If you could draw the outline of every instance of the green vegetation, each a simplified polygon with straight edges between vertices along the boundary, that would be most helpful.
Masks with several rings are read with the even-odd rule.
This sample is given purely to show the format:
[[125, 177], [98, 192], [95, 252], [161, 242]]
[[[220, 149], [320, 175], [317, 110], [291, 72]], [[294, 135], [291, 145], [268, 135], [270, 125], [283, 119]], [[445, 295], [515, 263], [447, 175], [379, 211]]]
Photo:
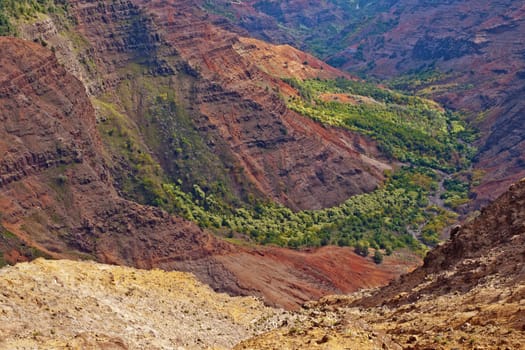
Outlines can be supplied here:
[[435, 206], [428, 208], [429, 212], [433, 213], [430, 218], [423, 227], [421, 231], [421, 241], [427, 245], [432, 247], [437, 245], [441, 239], [441, 234], [445, 228], [453, 224], [457, 219], [458, 214], [438, 207]]
[[354, 248], [355, 253], [364, 257], [368, 256], [369, 254], [369, 243], [366, 241], [357, 241]]
[[408, 92], [413, 93], [425, 87], [433, 84], [443, 80], [451, 74], [446, 74], [432, 67], [428, 68], [428, 67], [424, 69], [410, 71], [405, 74], [388, 81], [388, 86], [396, 90]]
[[225, 235], [233, 231], [247, 234], [253, 241], [264, 244], [272, 244], [296, 248], [302, 246], [320, 246], [330, 244], [345, 246], [354, 246], [360, 244], [389, 252], [400, 247], [409, 247], [415, 250], [425, 250], [407, 231], [407, 227], [420, 224], [432, 218], [433, 213], [424, 211], [428, 204], [427, 196], [435, 180], [435, 173], [429, 170], [410, 168], [404, 168], [391, 175], [384, 187], [371, 193], [354, 196], [339, 206], [322, 210], [294, 212], [288, 208], [271, 203], [258, 203], [253, 207], [244, 207], [238, 208], [226, 206], [212, 194], [205, 193], [198, 185], [189, 193], [181, 190], [179, 186], [172, 184], [165, 184], [163, 188], [168, 197], [157, 205]]
[[383, 254], [378, 250], [376, 250], [374, 254], [373, 259], [376, 264], [381, 264], [383, 261]]
[[[231, 181], [225, 172], [227, 168], [242, 176], [242, 169], [236, 170], [234, 160], [229, 160], [227, 151], [221, 153], [223, 158], [219, 159], [211, 153], [203, 134], [198, 133], [179, 96], [184, 91], [169, 87], [171, 83], [163, 77], [152, 77], [144, 74], [145, 67], [139, 64], [126, 70], [136, 73], [135, 78], [123, 82], [118, 89], [118, 96], [106, 96], [93, 101], [103, 119], [98, 126], [112, 155], [119, 155], [111, 161], [116, 170], [119, 187], [130, 198], [146, 204], [155, 205], [193, 221], [226, 237], [233, 237], [234, 232], [245, 234], [253, 242], [291, 247], [334, 245], [366, 247], [358, 253], [362, 255], [371, 247], [388, 255], [395, 249], [406, 247], [422, 252], [426, 250], [414, 236], [409, 228], [424, 228], [421, 238], [426, 244], [435, 244], [435, 238], [453, 214], [428, 207], [428, 197], [438, 186], [439, 177], [433, 169], [422, 164], [450, 170], [467, 163], [466, 158], [447, 156], [451, 149], [457, 156], [460, 145], [449, 132], [453, 129], [462, 130], [462, 124], [430, 101], [378, 88], [372, 85], [344, 80], [328, 81], [313, 80], [304, 82], [288, 81], [301, 92], [302, 98], [289, 101], [294, 109], [307, 108], [325, 122], [346, 127], [379, 139], [382, 134], [392, 142], [393, 156], [400, 154], [403, 161], [414, 160], [411, 164], [389, 175], [384, 186], [371, 193], [355, 196], [338, 206], [321, 210], [296, 212], [253, 195], [249, 188], [242, 192], [233, 193]], [[332, 119], [327, 118], [326, 105], [339, 112], [353, 105], [336, 102], [323, 102], [319, 96], [324, 93], [341, 93], [364, 99], [363, 110], [371, 112], [374, 129], [355, 128], [343, 113], [334, 113]], [[135, 111], [133, 101], [141, 101], [141, 111]], [[213, 140], [213, 144], [218, 145], [221, 140]], [[413, 139], [418, 133], [424, 136]], [[394, 130], [391, 125], [401, 125]], [[361, 110], [354, 115], [361, 116]], [[114, 103], [116, 97], [120, 103]]]
[[207, 11], [224, 17], [230, 20], [235, 20], [235, 15], [231, 8], [231, 3], [227, 1], [227, 5], [223, 7], [219, 6], [216, 6], [215, 1], [210, 0], [206, 0], [203, 5], [203, 8]]
[[[371, 137], [376, 140], [385, 154], [402, 162], [407, 162], [413, 165], [424, 166], [451, 172], [458, 170], [468, 165], [469, 157], [473, 155], [473, 150], [458, 139], [461, 134], [468, 134], [464, 125], [458, 117], [442, 109], [433, 101], [380, 88], [372, 84], [344, 79], [324, 80], [315, 79], [303, 81], [293, 79], [285, 80], [299, 91], [301, 98], [289, 98], [288, 103], [289, 107], [299, 113], [322, 123], [346, 128]], [[342, 99], [348, 99], [347, 103]]]
[[99, 125], [99, 130], [110, 153], [119, 156], [110, 162], [116, 170], [114, 173], [118, 182], [118, 187], [131, 199], [141, 203], [153, 205], [158, 197], [162, 195], [162, 189], [161, 185], [164, 181], [161, 169], [158, 163], [151, 157], [146, 148], [141, 142], [139, 131], [134, 123], [116, 109], [114, 105], [102, 99], [92, 99], [93, 105], [97, 107], [103, 117], [103, 121]]
[[479, 184], [484, 175], [483, 171], [470, 169], [465, 171], [459, 172], [447, 178], [443, 181], [443, 185], [445, 192], [441, 194], [440, 198], [444, 201], [444, 205], [455, 210], [459, 207], [469, 202], [471, 187]]
[[113, 153], [125, 156], [128, 172], [126, 179], [119, 179], [121, 188], [138, 201], [158, 206], [184, 217], [225, 236], [230, 236], [235, 232], [243, 233], [258, 243], [293, 247], [335, 244], [342, 246], [353, 246], [360, 242], [372, 247], [390, 252], [394, 249], [408, 246], [416, 250], [423, 250], [421, 246], [407, 231], [407, 227], [419, 224], [432, 217], [425, 212], [429, 191], [436, 186], [436, 176], [434, 171], [409, 167], [390, 175], [386, 185], [374, 192], [353, 197], [338, 207], [315, 211], [294, 212], [288, 208], [259, 200], [243, 203], [226, 201], [223, 194], [228, 188], [223, 188], [222, 192], [211, 186], [204, 187], [196, 183], [187, 191], [182, 180], [172, 181], [149, 155], [146, 155], [135, 126], [127, 120], [108, 103], [95, 100], [95, 105], [102, 110], [106, 120], [99, 125], [102, 134]]
[[67, 1], [43, 0], [0, 0], [0, 36], [5, 35], [16, 35], [16, 27], [15, 22], [22, 21], [30, 21], [38, 18], [38, 15], [44, 13], [56, 13], [65, 12], [67, 9]]
[[[448, 208], [455, 209], [469, 201], [470, 185], [474, 180], [478, 181], [482, 175], [460, 170], [468, 166], [475, 150], [466, 144], [475, 138], [475, 133], [468, 129], [459, 117], [442, 109], [432, 101], [415, 96], [380, 88], [371, 84], [341, 78], [334, 80], [322, 80], [316, 79], [301, 81], [294, 79], [284, 80], [299, 92], [299, 97], [290, 97], [287, 102], [290, 108], [321, 123], [345, 128], [371, 137], [376, 140], [382, 151], [389, 156], [412, 166], [412, 177], [410, 181], [404, 181], [400, 188], [410, 188], [410, 184], [416, 183], [426, 189], [425, 196], [419, 190], [417, 204], [413, 203], [413, 216], [404, 230], [401, 226], [391, 229], [403, 237], [407, 230], [427, 245], [434, 246], [438, 243], [443, 230], [457, 219], [457, 214], [447, 209], [434, 206], [427, 206], [426, 195], [438, 190], [438, 175], [432, 169], [445, 171], [452, 175], [443, 182], [445, 192], [440, 195]], [[430, 71], [427, 76], [420, 78], [430, 82], [436, 75]], [[363, 242], [353, 241], [359, 251]], [[389, 182], [386, 188], [393, 183]]]
[[465, 204], [469, 201], [470, 183], [457, 178], [454, 179], [447, 179], [444, 181], [444, 185], [446, 192], [441, 195], [441, 199], [444, 199], [444, 204], [449, 207], [455, 209], [459, 206]]

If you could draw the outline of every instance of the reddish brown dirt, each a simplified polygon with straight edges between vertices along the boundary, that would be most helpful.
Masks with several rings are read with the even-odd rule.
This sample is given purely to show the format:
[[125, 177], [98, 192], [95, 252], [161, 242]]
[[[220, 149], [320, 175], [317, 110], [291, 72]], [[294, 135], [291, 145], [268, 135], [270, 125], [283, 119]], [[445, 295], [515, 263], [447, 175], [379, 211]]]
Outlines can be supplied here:
[[309, 79], [315, 78], [326, 79], [334, 79], [338, 77], [344, 77], [352, 80], [352, 75], [336, 69], [313, 56], [288, 45], [273, 45], [260, 40], [246, 37], [240, 37], [239, 42], [234, 45], [235, 50], [243, 57], [245, 57], [258, 67], [271, 76], [279, 78], [286, 78]]
[[[298, 304], [306, 301], [319, 298], [328, 294], [346, 294], [364, 288], [372, 288], [385, 285], [389, 281], [419, 264], [419, 259], [411, 255], [398, 255], [386, 258], [382, 265], [376, 265], [371, 258], [364, 258], [354, 253], [351, 248], [325, 247], [316, 250], [304, 251], [291, 251], [286, 249], [272, 248], [260, 248], [248, 254], [243, 254], [242, 261], [246, 264], [238, 264], [238, 256], [225, 255], [218, 258], [223, 264], [239, 278], [240, 286], [247, 289], [259, 289], [265, 299], [274, 300], [275, 305], [287, 308], [296, 308]], [[316, 281], [313, 285], [310, 281]]]
[[201, 280], [220, 290], [236, 294], [252, 294], [262, 296], [267, 303], [291, 308], [304, 301], [328, 294], [351, 291], [357, 288], [382, 285], [404, 270], [403, 266], [414, 263], [393, 260], [378, 267], [369, 260], [356, 256], [350, 249], [336, 248], [325, 248], [312, 252], [302, 252], [273, 248], [241, 248], [222, 241], [190, 222], [169, 215], [160, 209], [144, 206], [122, 199], [116, 192], [106, 163], [101, 155], [104, 151], [95, 127], [95, 114], [82, 84], [60, 66], [51, 52], [36, 44], [11, 38], [0, 38], [0, 148], [5, 151], [0, 159], [0, 223], [14, 234], [8, 243], [0, 244], [4, 258], [11, 262], [34, 258], [26, 249], [36, 248], [54, 258], [95, 259], [101, 262], [147, 268], [179, 269], [192, 272]]

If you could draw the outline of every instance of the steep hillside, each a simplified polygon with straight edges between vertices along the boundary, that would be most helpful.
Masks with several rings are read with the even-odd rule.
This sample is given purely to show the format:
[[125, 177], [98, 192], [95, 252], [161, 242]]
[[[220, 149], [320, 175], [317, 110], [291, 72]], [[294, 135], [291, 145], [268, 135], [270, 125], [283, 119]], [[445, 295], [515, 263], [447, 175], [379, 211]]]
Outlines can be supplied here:
[[450, 349], [491, 348], [523, 349], [524, 340], [525, 312], [523, 305], [525, 294], [525, 255], [523, 249], [525, 245], [525, 179], [514, 185], [492, 204], [485, 208], [477, 218], [454, 231], [452, 239], [429, 253], [423, 266], [393, 282], [387, 287], [368, 293], [358, 293], [350, 296], [326, 297], [319, 302], [306, 304], [302, 312], [307, 318], [241, 343], [235, 349], [270, 349], [282, 344], [289, 344], [291, 348], [307, 347], [316, 342], [321, 348], [336, 349], [352, 346], [421, 349]]
[[[106, 154], [96, 127], [95, 111], [85, 93], [84, 86], [60, 65], [51, 51], [38, 44], [2, 36], [0, 40], [0, 70], [6, 74], [0, 75], [0, 149], [3, 155], [0, 161], [0, 210], [2, 227], [0, 245], [3, 263], [14, 263], [37, 257], [96, 259], [101, 262], [145, 268], [160, 267], [167, 270], [193, 271], [199, 279], [219, 290], [237, 294], [249, 294], [264, 297], [268, 303], [293, 308], [299, 303], [331, 293], [349, 292], [364, 286], [377, 286], [385, 283], [406, 268], [407, 262], [393, 256], [385, 260], [387, 264], [377, 267], [372, 260], [357, 256], [350, 248], [328, 248], [301, 253], [284, 249], [239, 247], [222, 241], [193, 223], [170, 215], [159, 208], [143, 206], [119, 197], [107, 161], [102, 155]], [[338, 269], [333, 266], [346, 266], [350, 269]]]
[[[523, 87], [523, 72], [525, 68], [523, 57], [523, 44], [520, 39], [525, 31], [525, 10], [521, 2], [508, 0], [491, 2], [479, 1], [441, 3], [414, 1], [400, 1], [380, 18], [396, 24], [386, 32], [377, 34], [371, 33], [377, 21], [372, 22], [368, 27], [352, 40], [362, 56], [343, 55], [349, 61], [343, 66], [354, 71], [366, 66], [365, 70], [376, 76], [389, 78], [405, 74], [413, 73], [412, 78], [419, 85], [408, 87], [438, 99], [453, 108], [464, 111], [473, 124], [481, 129], [482, 137], [479, 143], [480, 150], [476, 167], [487, 172], [476, 192], [480, 200], [493, 199], [512, 183], [524, 175], [525, 135], [523, 131], [523, 105], [520, 98]], [[416, 73], [426, 71], [428, 79]]]
[[524, 165], [523, 105], [520, 98], [523, 87], [523, 44], [520, 40], [524, 32], [524, 9], [521, 2], [513, 0], [491, 1], [443, 1], [395, 0], [363, 1], [328, 1], [310, 2], [298, 1], [245, 1], [236, 4], [228, 1], [201, 2], [204, 9], [223, 16], [233, 25], [239, 26], [253, 35], [277, 43], [291, 43], [317, 55], [337, 67], [372, 77], [390, 80], [392, 86], [435, 99], [464, 114], [472, 126], [481, 130], [481, 137], [477, 143], [479, 151], [475, 166], [479, 173], [485, 172], [474, 191], [478, 206], [494, 199], [510, 185], [525, 174]]
[[[335, 77], [342, 74], [310, 56], [301, 53], [278, 60], [290, 62], [290, 68], [275, 72], [263, 68], [274, 66], [275, 61], [265, 60], [253, 65], [250, 52], [258, 50], [259, 42], [243, 42], [237, 35], [222, 28], [219, 21], [198, 10], [192, 3], [183, 1], [159, 2], [123, 1], [113, 5], [88, 1], [70, 1], [69, 13], [75, 20], [74, 30], [84, 38], [75, 49], [90, 53], [79, 58], [92, 70], [91, 77], [78, 74], [104, 108], [99, 117], [112, 121], [111, 114], [120, 114], [132, 119], [140, 134], [139, 141], [144, 144], [131, 147], [149, 149], [159, 161], [168, 178], [174, 183], [180, 180], [185, 191], [190, 191], [195, 184], [231, 202], [237, 199], [247, 203], [252, 199], [273, 199], [294, 209], [317, 209], [338, 204], [352, 195], [373, 190], [383, 180], [382, 169], [389, 166], [388, 162], [379, 166], [367, 158], [381, 158], [380, 152], [371, 151], [364, 157], [352, 146], [359, 137], [351, 133], [325, 129], [287, 109], [279, 96], [279, 91], [289, 89], [279, 78], [296, 74], [290, 69], [297, 69], [309, 77]], [[129, 171], [131, 161], [118, 167], [117, 173], [127, 172], [134, 177], [140, 169]], [[33, 26], [21, 28], [24, 37], [40, 36]], [[129, 192], [138, 192], [146, 179], [142, 178]], [[46, 39], [50, 46], [60, 32]], [[305, 67], [304, 62], [313, 63]]]
[[39, 249], [52, 257], [73, 256], [97, 258], [109, 262], [151, 267], [153, 262], [172, 253], [182, 258], [200, 258], [213, 251], [229, 251], [228, 245], [205, 233], [195, 225], [169, 216], [159, 209], [142, 206], [120, 198], [113, 187], [111, 177], [101, 156], [103, 149], [96, 127], [94, 110], [81, 83], [58, 64], [53, 54], [39, 45], [11, 38], [0, 38], [0, 65], [2, 69], [0, 104], [2, 123], [0, 147], [3, 154], [0, 170], [1, 185], [0, 208], [3, 226], [27, 245]]

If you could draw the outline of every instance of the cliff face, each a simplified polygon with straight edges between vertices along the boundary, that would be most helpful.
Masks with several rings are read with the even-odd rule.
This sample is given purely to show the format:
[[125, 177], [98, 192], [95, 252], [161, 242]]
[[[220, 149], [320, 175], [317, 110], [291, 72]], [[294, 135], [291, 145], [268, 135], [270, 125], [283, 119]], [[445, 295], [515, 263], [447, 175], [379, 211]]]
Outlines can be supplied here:
[[[270, 198], [295, 209], [315, 209], [337, 205], [352, 195], [373, 190], [383, 179], [383, 170], [390, 167], [372, 141], [355, 134], [330, 128], [325, 128], [287, 109], [280, 96], [296, 93], [280, 79], [290, 77], [336, 77], [344, 74], [310, 56], [289, 47], [275, 47], [255, 40], [241, 38], [229, 30], [226, 23], [205, 13], [187, 1], [145, 2], [136, 0], [109, 4], [90, 1], [70, 1], [70, 11], [77, 24], [76, 29], [86, 40], [84, 50], [89, 51], [90, 62], [88, 66], [96, 67], [96, 72], [89, 76], [78, 74], [96, 98], [103, 96], [110, 100], [114, 108], [131, 118], [145, 136], [145, 147], [151, 150], [173, 182], [179, 179], [189, 183], [193, 176], [203, 183], [224, 183], [238, 197], [246, 197], [248, 193], [260, 197]], [[199, 150], [189, 155], [194, 161], [185, 161], [174, 143], [184, 144], [172, 134], [180, 132], [181, 114], [183, 110], [189, 120], [188, 129], [193, 129], [190, 144]], [[144, 116], [155, 108], [155, 99], [166, 91], [151, 91], [152, 87], [175, 93], [176, 110], [149, 120]], [[366, 144], [366, 152], [355, 144]], [[211, 166], [195, 165], [207, 161]]]
[[[0, 120], [0, 149], [2, 153], [0, 172], [0, 200], [1, 226], [0, 248], [4, 262], [15, 263], [42, 255], [55, 258], [88, 258], [107, 263], [147, 268], [160, 267], [167, 270], [175, 269], [194, 272], [197, 277], [218, 290], [238, 294], [254, 294], [263, 297], [268, 303], [292, 308], [301, 302], [330, 293], [351, 291], [363, 286], [376, 286], [384, 283], [404, 270], [405, 262], [393, 258], [385, 265], [377, 268], [372, 261], [358, 257], [348, 248], [327, 248], [310, 252], [295, 252], [285, 249], [265, 248], [257, 249], [234, 246], [219, 239], [190, 222], [171, 216], [158, 208], [143, 206], [120, 197], [115, 189], [106, 154], [96, 127], [95, 113], [82, 84], [62, 67], [51, 52], [37, 44], [3, 36], [0, 40]], [[333, 268], [332, 264], [352, 267], [351, 271]], [[366, 272], [370, 278], [362, 277]]]
[[[201, 249], [206, 241], [216, 242], [219, 251], [225, 247], [193, 225], [178, 219], [173, 219], [158, 209], [143, 207], [120, 198], [115, 191], [106, 165], [102, 157], [103, 149], [95, 124], [95, 113], [82, 84], [58, 64], [53, 54], [38, 45], [11, 38], [0, 38], [2, 77], [1, 85], [0, 108], [2, 112], [2, 140], [0, 144], [3, 154], [0, 173], [2, 189], [1, 209], [4, 226], [25, 241], [55, 257], [67, 254], [70, 249], [109, 261], [142, 265], [138, 254], [145, 254], [144, 264], [150, 264], [157, 254], [162, 257], [172, 248], [158, 243], [168, 238], [160, 236], [171, 235], [173, 241], [185, 245], [179, 250], [187, 256], [200, 257], [200, 252], [193, 256], [192, 251]], [[128, 235], [135, 236], [135, 244], [124, 245], [119, 240], [126, 240]], [[154, 252], [147, 251], [150, 244], [159, 244]], [[115, 256], [104, 253], [113, 249], [120, 252]], [[196, 247], [192, 247], [192, 242], [199, 242]]]

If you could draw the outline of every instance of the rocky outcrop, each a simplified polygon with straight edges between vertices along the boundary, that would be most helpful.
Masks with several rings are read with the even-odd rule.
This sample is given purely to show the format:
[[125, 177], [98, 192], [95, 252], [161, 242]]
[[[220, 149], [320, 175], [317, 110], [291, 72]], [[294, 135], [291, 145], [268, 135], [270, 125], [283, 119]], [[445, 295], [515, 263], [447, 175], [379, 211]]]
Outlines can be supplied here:
[[[521, 180], [501, 196], [493, 203], [483, 209], [478, 217], [463, 226], [459, 226], [452, 230], [451, 239], [427, 254], [423, 265], [412, 273], [404, 276], [381, 291], [374, 296], [361, 302], [366, 305], [379, 304], [384, 302], [399, 304], [412, 302], [425, 295], [439, 295], [458, 292], [462, 293], [470, 290], [489, 281], [493, 284], [497, 280], [509, 283], [523, 281], [524, 275], [525, 258], [522, 247], [525, 241], [525, 212], [523, 208], [525, 201], [525, 180]], [[401, 298], [390, 299], [395, 295], [404, 293]]]
[[525, 242], [525, 179], [513, 186], [471, 222], [453, 230], [451, 240], [436, 248], [427, 255], [423, 266], [404, 276], [382, 289], [345, 296], [328, 296], [315, 303], [306, 303], [300, 313], [303, 317], [290, 322], [279, 328], [239, 344], [235, 349], [272, 349], [280, 346], [286, 348], [309, 348], [313, 343], [317, 347], [328, 349], [350, 348], [431, 349], [503, 348], [522, 349], [524, 341], [525, 313], [522, 306], [525, 295], [525, 256], [523, 250]]
[[[0, 106], [3, 138], [0, 142], [1, 157], [0, 162], [0, 187], [50, 168], [81, 163], [85, 158], [93, 157], [100, 148], [100, 141], [93, 136], [95, 125], [93, 120], [89, 120], [93, 114], [93, 110], [88, 100], [84, 99], [84, 88], [60, 66], [51, 52], [41, 50], [32, 54], [28, 52], [28, 45], [18, 40], [6, 39], [1, 42], [0, 52], [2, 52], [1, 67], [4, 73], [0, 79]], [[59, 90], [66, 86], [73, 88], [65, 93]], [[101, 177], [105, 176], [102, 168]], [[39, 99], [31, 99], [35, 95]], [[58, 129], [59, 123], [64, 125]], [[65, 122], [61, 123], [62, 118]]]
[[36, 348], [41, 349], [75, 348], [118, 349], [211, 349], [229, 349], [238, 342], [275, 326], [283, 318], [282, 311], [265, 307], [260, 300], [251, 297], [235, 298], [216, 293], [189, 274], [177, 272], [151, 271], [97, 264], [92, 262], [50, 261], [40, 259], [30, 263], [24, 263], [0, 270], [2, 295], [0, 296], [1, 306], [0, 349]]

